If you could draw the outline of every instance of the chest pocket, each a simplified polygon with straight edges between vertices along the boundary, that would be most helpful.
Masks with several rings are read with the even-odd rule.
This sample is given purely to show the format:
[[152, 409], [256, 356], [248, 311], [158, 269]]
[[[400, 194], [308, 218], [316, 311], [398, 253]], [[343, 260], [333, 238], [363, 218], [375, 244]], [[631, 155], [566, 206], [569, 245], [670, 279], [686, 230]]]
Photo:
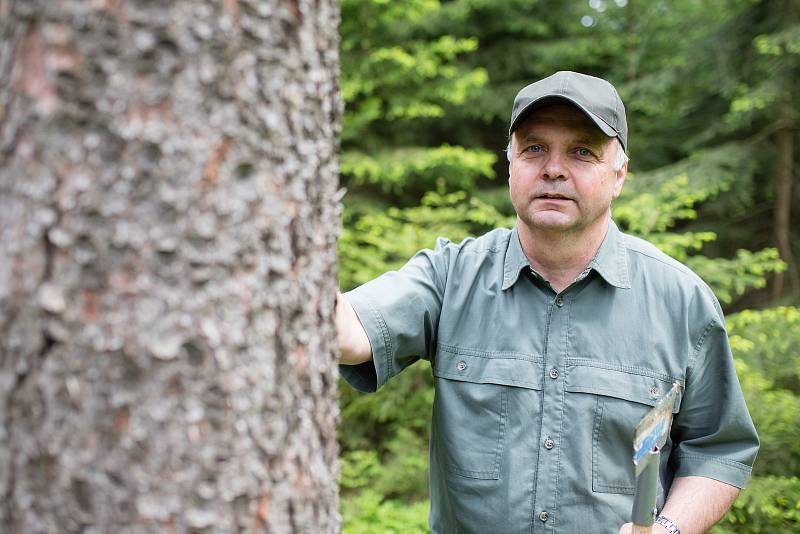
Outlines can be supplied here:
[[[566, 386], [567, 392], [591, 394], [595, 397], [592, 436], [592, 491], [604, 493], [635, 494], [634, 466], [632, 462], [634, 430], [641, 419], [672, 386], [673, 380], [659, 373], [643, 370], [636, 372], [585, 365], [569, 365]], [[672, 413], [680, 411], [681, 393], [679, 393]], [[665, 455], [662, 459], [662, 465], [667, 460]]]
[[488, 353], [439, 344], [433, 367], [436, 389], [433, 412], [432, 445], [435, 453], [447, 472], [469, 478], [495, 480], [500, 478], [510, 409], [518, 402], [520, 395], [541, 395], [542, 367], [541, 360], [529, 355], [510, 352], [494, 352]]

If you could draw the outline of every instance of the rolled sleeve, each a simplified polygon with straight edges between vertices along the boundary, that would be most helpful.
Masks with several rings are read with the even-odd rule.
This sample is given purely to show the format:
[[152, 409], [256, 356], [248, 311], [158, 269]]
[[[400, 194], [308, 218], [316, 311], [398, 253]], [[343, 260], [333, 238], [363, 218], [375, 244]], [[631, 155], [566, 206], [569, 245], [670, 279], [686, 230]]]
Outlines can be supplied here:
[[745, 403], [735, 369], [726, 331], [720, 319], [713, 319], [707, 325], [696, 348], [694, 357], [687, 373], [686, 388], [680, 413], [675, 418], [673, 433], [677, 447], [670, 459], [674, 464], [675, 476], [705, 476], [741, 488], [747, 484], [759, 446], [759, 439]]
[[372, 360], [358, 365], [339, 365], [340, 375], [352, 386], [362, 392], [375, 392], [392, 377], [421, 358], [429, 359], [435, 347], [438, 324], [447, 275], [450, 254], [453, 247], [446, 239], [438, 239], [435, 251], [425, 250], [418, 253], [398, 271], [388, 272], [344, 295], [354, 309], [365, 330], [372, 349]]

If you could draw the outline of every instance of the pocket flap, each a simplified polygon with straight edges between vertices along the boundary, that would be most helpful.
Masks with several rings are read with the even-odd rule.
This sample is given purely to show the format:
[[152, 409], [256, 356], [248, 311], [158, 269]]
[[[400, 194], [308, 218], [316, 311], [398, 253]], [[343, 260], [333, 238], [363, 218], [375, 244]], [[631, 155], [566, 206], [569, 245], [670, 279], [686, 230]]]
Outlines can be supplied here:
[[432, 372], [438, 377], [467, 382], [505, 385], [538, 390], [542, 390], [542, 359], [529, 354], [525, 354], [511, 351], [498, 351], [486, 352], [438, 344]]
[[601, 367], [594, 365], [568, 364], [565, 388], [569, 392], [575, 392], [588, 393], [612, 397], [652, 406], [671, 389], [674, 380], [678, 380], [681, 385], [681, 389], [678, 393], [673, 411], [675, 413], [679, 412], [682, 395], [683, 380], [669, 378], [661, 374], [645, 370], [629, 370]]

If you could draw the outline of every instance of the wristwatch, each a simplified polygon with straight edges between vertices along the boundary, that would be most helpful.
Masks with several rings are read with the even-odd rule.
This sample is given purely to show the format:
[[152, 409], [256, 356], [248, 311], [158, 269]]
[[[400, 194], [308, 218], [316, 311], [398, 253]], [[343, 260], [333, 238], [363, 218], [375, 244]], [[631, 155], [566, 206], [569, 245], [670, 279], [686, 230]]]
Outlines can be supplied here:
[[671, 534], [680, 534], [680, 530], [676, 524], [668, 518], [664, 516], [658, 516], [654, 523], [661, 525]]

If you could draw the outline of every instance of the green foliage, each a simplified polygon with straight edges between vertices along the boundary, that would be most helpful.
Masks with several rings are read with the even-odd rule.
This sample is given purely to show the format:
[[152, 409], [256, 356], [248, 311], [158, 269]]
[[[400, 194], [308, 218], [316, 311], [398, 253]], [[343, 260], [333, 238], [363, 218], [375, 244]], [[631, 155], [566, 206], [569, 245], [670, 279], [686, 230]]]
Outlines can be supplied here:
[[800, 307], [778, 307], [760, 311], [746, 310], [728, 317], [727, 325], [733, 350], [737, 358], [737, 370], [748, 405], [762, 443], [756, 463], [752, 480], [721, 523], [712, 532], [716, 534], [726, 534], [730, 532], [764, 532], [787, 533], [800, 531], [800, 441], [797, 436], [800, 425]]
[[429, 191], [423, 198], [420, 206], [405, 208], [390, 207], [384, 210], [371, 211], [346, 225], [339, 241], [340, 267], [340, 287], [350, 288], [362, 283], [386, 271], [398, 268], [419, 250], [433, 247], [437, 237], [446, 236], [456, 242], [470, 235], [478, 235], [496, 227], [513, 225], [513, 218], [501, 213], [493, 206], [475, 197], [470, 197], [464, 192], [444, 194]]
[[[347, 111], [343, 120], [342, 142], [346, 148], [361, 146], [379, 150], [385, 148], [374, 141], [391, 137], [395, 145], [403, 138], [403, 127], [420, 119], [434, 119], [444, 115], [447, 106], [462, 104], [471, 94], [487, 83], [485, 69], [469, 67], [458, 61], [461, 56], [475, 50], [478, 44], [474, 37], [458, 38], [444, 34], [431, 39], [420, 38], [419, 23], [441, 11], [437, 0], [406, 0], [389, 2], [384, 0], [342, 0], [342, 89]], [[417, 139], [407, 136], [402, 144], [414, 143]]]
[[742, 143], [730, 143], [712, 150], [702, 151], [685, 161], [650, 173], [633, 177], [614, 206], [614, 218], [624, 230], [647, 239], [671, 256], [685, 263], [707, 282], [723, 304], [729, 304], [750, 289], [765, 287], [767, 276], [771, 273], [784, 271], [786, 266], [774, 248], [767, 248], [754, 252], [739, 248], [731, 258], [710, 258], [699, 254], [706, 243], [717, 240], [717, 233], [710, 231], [675, 230], [676, 226], [696, 219], [698, 205], [716, 197], [729, 189], [731, 183], [739, 177], [736, 173], [747, 169], [748, 150]]
[[381, 467], [379, 458], [376, 451], [367, 449], [359, 449], [347, 452], [341, 458], [341, 475], [340, 486], [344, 489], [364, 489], [368, 488], [374, 479], [379, 475]]
[[[647, 199], [654, 197], [665, 205], [655, 205], [660, 217], [653, 219], [645, 200], [633, 205], [634, 210], [643, 207], [644, 221], [653, 220], [654, 224], [640, 228], [631, 228], [632, 232], [643, 235], [662, 231], [668, 226], [673, 226], [682, 220], [697, 219], [697, 207], [707, 210], [709, 204], [717, 205], [719, 210], [724, 210], [727, 217], [744, 213], [753, 206], [753, 182], [755, 173], [759, 170], [758, 146], [749, 141], [731, 141], [711, 148], [697, 148], [689, 156], [671, 164], [636, 174], [634, 179], [628, 179], [620, 201], [624, 203], [643, 196]], [[636, 218], [635, 210], [631, 218]]]
[[382, 389], [380, 395], [360, 395], [342, 384], [342, 419], [348, 422], [340, 428], [339, 440], [343, 450], [341, 461], [342, 510], [346, 534], [368, 532], [429, 532], [427, 525], [428, 436], [433, 398], [432, 376], [428, 364], [417, 364], [394, 379]]
[[487, 150], [468, 150], [462, 147], [445, 145], [432, 148], [414, 147], [383, 151], [374, 156], [355, 150], [344, 153], [341, 160], [341, 172], [343, 180], [354, 188], [368, 184], [377, 186], [383, 193], [392, 193], [398, 195], [409, 192], [423, 192], [440, 186], [465, 190], [474, 190], [476, 177], [494, 178], [493, 166], [497, 157]]
[[[376, 120], [408, 120], [420, 118], [435, 118], [444, 115], [444, 104], [462, 104], [471, 91], [485, 83], [487, 78], [484, 70], [476, 69], [466, 72], [452, 63], [458, 55], [475, 50], [478, 42], [474, 39], [455, 39], [450, 36], [443, 36], [432, 42], [413, 42], [374, 49], [357, 64], [359, 77], [348, 78], [342, 85], [342, 94], [346, 101], [353, 103], [352, 111], [345, 119], [343, 137], [346, 141], [363, 132], [362, 127]], [[377, 101], [382, 105], [378, 110], [373, 107]], [[421, 89], [423, 94], [411, 91]]]
[[398, 501], [384, 500], [381, 494], [372, 490], [366, 490], [351, 500], [343, 500], [342, 513], [344, 525], [343, 534], [426, 534], [430, 532], [428, 525], [428, 514], [429, 506], [427, 502], [402, 503]]
[[724, 519], [709, 532], [712, 534], [734, 534], [749, 533], [794, 534], [800, 530], [800, 477], [790, 477], [765, 476], [767, 477], [753, 477], [748, 487], [742, 493]]
[[[647, 191], [643, 191], [635, 195], [626, 191], [615, 206], [614, 211], [615, 219], [623, 226], [631, 232], [640, 235], [649, 235], [659, 232], [663, 232], [674, 225], [678, 221], [686, 219], [693, 219], [697, 216], [694, 207], [698, 202], [705, 200], [716, 191], [697, 187], [689, 188], [689, 177], [685, 174], [680, 174], [671, 179], [661, 182], [658, 188]], [[701, 243], [710, 239], [701, 239]]]
[[[684, 231], [686, 232], [668, 232], [647, 234], [647, 239], [665, 253], [678, 260], [687, 263], [693, 259], [704, 260], [709, 259], [702, 256], [690, 256], [690, 254], [699, 252], [703, 247], [705, 243], [712, 242], [717, 238], [716, 234], [710, 231], [700, 232]], [[728, 260], [713, 259], [709, 261], [709, 266], [713, 268]], [[710, 283], [708, 276], [698, 272], [703, 279]]]
[[769, 378], [777, 387], [800, 395], [800, 309], [796, 307], [778, 307], [761, 311], [745, 310], [728, 318], [728, 329], [730, 333], [732, 347], [741, 359], [761, 374]]
[[767, 248], [754, 253], [744, 249], [738, 249], [734, 258], [719, 258], [711, 259], [704, 256], [693, 256], [685, 259], [685, 263], [705, 280], [714, 291], [721, 303], [730, 304], [735, 298], [744, 294], [747, 290], [755, 288], [762, 288], [766, 286], [766, 278], [770, 273], [781, 272], [786, 269], [786, 265], [780, 258], [776, 248]]
[[762, 444], [755, 469], [756, 473], [784, 476], [798, 473], [800, 466], [800, 444], [797, 440], [797, 430], [800, 423], [800, 397], [797, 393], [778, 387], [752, 366], [740, 363], [737, 368], [753, 419], [760, 434]]
[[789, 54], [794, 55], [800, 55], [800, 25], [795, 25], [783, 29], [775, 33], [767, 35], [760, 35], [754, 38], [753, 44], [756, 50], [759, 54], [773, 56], [781, 56]]

